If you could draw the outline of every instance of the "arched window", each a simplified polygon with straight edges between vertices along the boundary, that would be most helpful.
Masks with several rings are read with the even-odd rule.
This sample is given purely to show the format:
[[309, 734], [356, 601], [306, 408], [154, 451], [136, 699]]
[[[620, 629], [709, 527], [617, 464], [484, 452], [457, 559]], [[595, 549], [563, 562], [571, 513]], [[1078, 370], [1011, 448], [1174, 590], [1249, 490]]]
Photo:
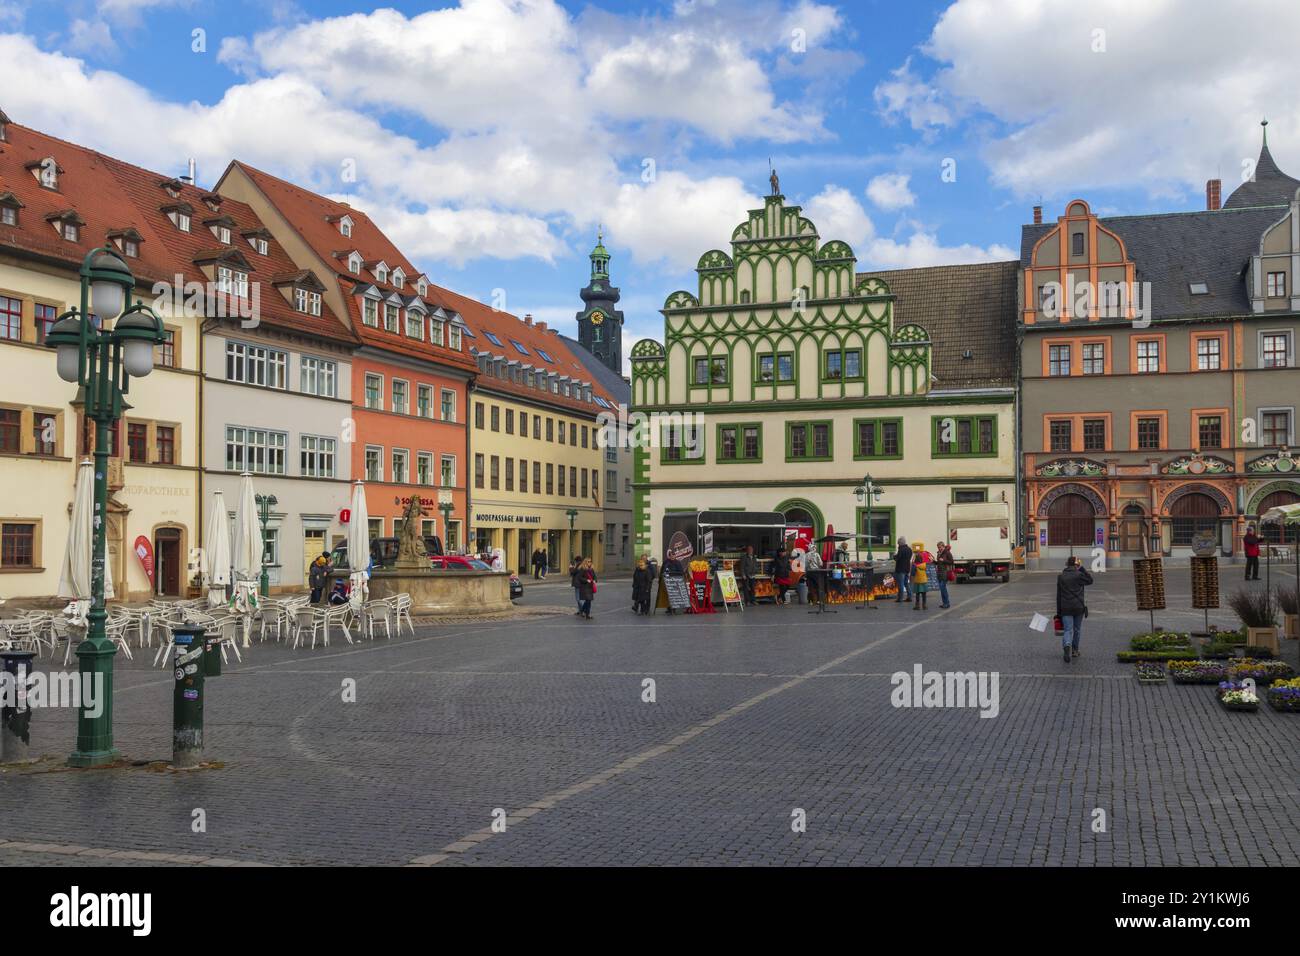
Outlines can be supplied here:
[[1171, 543], [1175, 546], [1190, 546], [1197, 534], [1203, 532], [1216, 533], [1221, 510], [1212, 498], [1202, 493], [1191, 493], [1183, 496], [1173, 503], [1170, 509], [1172, 520], [1172, 534]]
[[1049, 507], [1048, 538], [1048, 546], [1072, 546], [1078, 548], [1091, 547], [1094, 539], [1095, 513], [1093, 506], [1084, 496], [1074, 493], [1062, 494]]
[[[1258, 524], [1261, 537], [1270, 543], [1300, 545], [1300, 525]], [[1279, 490], [1268, 495], [1261, 501], [1258, 507], [1259, 516], [1265, 514], [1269, 509], [1300, 502], [1300, 495], [1288, 490]]]

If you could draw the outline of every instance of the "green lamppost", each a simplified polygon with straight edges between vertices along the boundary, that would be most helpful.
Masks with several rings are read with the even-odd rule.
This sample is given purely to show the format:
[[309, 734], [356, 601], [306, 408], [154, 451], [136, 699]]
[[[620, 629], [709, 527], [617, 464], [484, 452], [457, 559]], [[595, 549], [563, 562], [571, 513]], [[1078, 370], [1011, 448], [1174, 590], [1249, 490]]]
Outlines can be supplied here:
[[259, 584], [259, 592], [262, 597], [269, 597], [269, 575], [268, 571], [269, 543], [268, 527], [270, 518], [270, 509], [279, 504], [275, 495], [255, 495], [255, 502], [258, 506], [263, 548], [261, 556], [261, 572]]
[[569, 519], [570, 529], [570, 564], [572, 565], [575, 554], [574, 540], [575, 532], [575, 523], [579, 513], [577, 509], [570, 508], [565, 512]]
[[860, 505], [865, 502], [866, 514], [866, 533], [869, 564], [873, 562], [871, 534], [872, 522], [872, 504], [878, 501], [882, 493], [882, 489], [874, 483], [873, 477], [868, 474], [862, 480], [861, 484], [853, 491]]
[[137, 299], [134, 305], [129, 304], [135, 278], [122, 258], [111, 248], [101, 247], [86, 254], [80, 270], [80, 305], [59, 317], [47, 335], [45, 344], [56, 349], [56, 369], [61, 379], [79, 386], [85, 416], [95, 423], [93, 541], [91, 580], [91, 600], [86, 637], [77, 648], [81, 685], [93, 687], [100, 707], [97, 716], [84, 704], [79, 708], [76, 750], [69, 756], [69, 764], [80, 768], [111, 764], [119, 755], [113, 744], [112, 711], [114, 644], [105, 636], [105, 590], [109, 444], [110, 428], [129, 406], [124, 400], [131, 379], [146, 376], [153, 370], [155, 346], [165, 341], [162, 319]]

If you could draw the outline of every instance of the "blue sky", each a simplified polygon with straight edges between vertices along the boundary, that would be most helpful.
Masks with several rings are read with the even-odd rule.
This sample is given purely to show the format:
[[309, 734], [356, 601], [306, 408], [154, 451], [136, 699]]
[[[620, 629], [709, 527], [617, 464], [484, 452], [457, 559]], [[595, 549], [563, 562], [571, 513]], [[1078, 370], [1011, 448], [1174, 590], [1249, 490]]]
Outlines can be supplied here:
[[801, 202], [823, 235], [852, 243], [863, 270], [1013, 257], [1032, 205], [1041, 198], [1050, 219], [1078, 194], [1104, 214], [1201, 208], [1205, 179], [1222, 176], [1227, 194], [1258, 151], [1260, 118], [1267, 114], [1273, 155], [1293, 174], [1300, 168], [1295, 37], [1300, 4], [1241, 0], [1233, 13], [1211, 0], [868, 2], [738, 0], [585, 4], [530, 0], [371, 4], [282, 0], [0, 0], [0, 58], [10, 65], [0, 103], [14, 120], [165, 172], [179, 173], [192, 155], [207, 186], [233, 156], [364, 207], [435, 281], [488, 301], [502, 289], [507, 310], [536, 315], [571, 333], [597, 224], [603, 223], [633, 340], [662, 329], [657, 310], [671, 290], [694, 287], [692, 268], [702, 251], [725, 246], [732, 227], [766, 190], [769, 157], [790, 202]]

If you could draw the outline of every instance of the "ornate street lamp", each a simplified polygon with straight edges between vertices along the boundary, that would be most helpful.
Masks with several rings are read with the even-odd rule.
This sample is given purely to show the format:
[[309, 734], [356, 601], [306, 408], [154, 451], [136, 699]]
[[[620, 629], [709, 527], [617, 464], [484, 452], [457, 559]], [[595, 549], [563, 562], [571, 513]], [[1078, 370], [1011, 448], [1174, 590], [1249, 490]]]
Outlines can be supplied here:
[[868, 474], [862, 480], [861, 484], [853, 490], [860, 505], [865, 502], [866, 512], [866, 533], [868, 549], [868, 562], [872, 563], [873, 559], [871, 535], [872, 518], [872, 506], [874, 502], [878, 502], [883, 490], [875, 484], [873, 478]]
[[[112, 717], [113, 659], [117, 649], [105, 635], [106, 610], [104, 605], [109, 443], [110, 430], [129, 406], [124, 401], [131, 377], [140, 378], [152, 372], [155, 346], [166, 341], [161, 319], [139, 300], [128, 306], [135, 279], [123, 259], [112, 248], [100, 247], [86, 254], [80, 270], [80, 306], [61, 315], [47, 334], [46, 345], [56, 350], [56, 369], [61, 379], [80, 386], [85, 416], [95, 423], [95, 457], [91, 605], [86, 636], [77, 649], [82, 686], [93, 686], [102, 705], [96, 717], [83, 701], [78, 714], [77, 749], [68, 757], [71, 766], [88, 767], [112, 763], [119, 755], [113, 744]], [[98, 317], [99, 328], [92, 326], [91, 316]]]
[[259, 586], [259, 592], [262, 597], [269, 597], [269, 575], [268, 570], [269, 548], [269, 539], [268, 528], [270, 517], [270, 509], [279, 504], [275, 495], [255, 495], [255, 502], [258, 506], [262, 540], [261, 567]]

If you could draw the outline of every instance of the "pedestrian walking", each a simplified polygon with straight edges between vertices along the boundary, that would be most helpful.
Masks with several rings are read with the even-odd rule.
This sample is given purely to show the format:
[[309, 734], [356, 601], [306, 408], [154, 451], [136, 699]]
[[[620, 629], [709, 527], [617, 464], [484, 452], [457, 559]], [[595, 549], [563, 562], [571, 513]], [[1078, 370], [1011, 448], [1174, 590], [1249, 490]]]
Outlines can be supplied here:
[[759, 565], [752, 545], [746, 545], [737, 569], [742, 592], [742, 601], [749, 606], [754, 606], [756, 602], [755, 592]]
[[1089, 572], [1083, 568], [1076, 557], [1070, 555], [1064, 569], [1057, 578], [1057, 614], [1063, 622], [1062, 641], [1064, 662], [1068, 663], [1080, 655], [1080, 642], [1083, 620], [1088, 614], [1085, 598], [1085, 587], [1094, 583]]
[[897, 550], [895, 554], [894, 576], [898, 590], [897, 602], [901, 603], [910, 599], [909, 577], [911, 572], [912, 552], [904, 537], [900, 536], [897, 543]]
[[809, 603], [819, 603], [819, 593], [822, 589], [823, 573], [824, 566], [820, 554], [814, 549], [810, 548], [804, 556], [804, 568], [805, 572], [803, 580], [807, 581], [807, 591]]
[[576, 555], [573, 560], [569, 568], [569, 574], [571, 586], [574, 590], [575, 600], [577, 607], [576, 616], [582, 616], [582, 600], [578, 587], [578, 573], [582, 568], [584, 559], [582, 555]]
[[1246, 558], [1245, 580], [1259, 580], [1259, 563], [1261, 538], [1256, 532], [1255, 525], [1251, 524], [1247, 528], [1243, 541]]
[[778, 547], [773, 562], [773, 580], [778, 590], [777, 601], [778, 606], [785, 606], [787, 593], [792, 586], [792, 566], [791, 561], [784, 547]]
[[542, 576], [543, 569], [545, 562], [545, 554], [539, 547], [533, 553], [531, 557], [531, 562], [534, 580], [539, 580]]
[[575, 574], [576, 588], [579, 604], [579, 616], [591, 620], [591, 607], [597, 588], [597, 578], [590, 558], [585, 558], [579, 566]]
[[635, 613], [642, 615], [649, 615], [653, 580], [650, 574], [649, 564], [647, 557], [643, 555], [638, 559], [632, 580], [633, 602]]
[[328, 583], [328, 577], [332, 567], [329, 560], [329, 554], [324, 552], [313, 560], [309, 570], [310, 604], [315, 605], [321, 602], [323, 592]]
[[948, 590], [948, 584], [955, 579], [955, 563], [951, 548], [945, 541], [937, 545], [937, 553], [935, 561], [936, 582], [941, 598], [941, 608], [946, 609], [951, 606]]
[[912, 543], [911, 549], [913, 557], [912, 570], [912, 587], [914, 598], [914, 610], [927, 610], [927, 596], [933, 557], [924, 547], [923, 542], [917, 541]]

